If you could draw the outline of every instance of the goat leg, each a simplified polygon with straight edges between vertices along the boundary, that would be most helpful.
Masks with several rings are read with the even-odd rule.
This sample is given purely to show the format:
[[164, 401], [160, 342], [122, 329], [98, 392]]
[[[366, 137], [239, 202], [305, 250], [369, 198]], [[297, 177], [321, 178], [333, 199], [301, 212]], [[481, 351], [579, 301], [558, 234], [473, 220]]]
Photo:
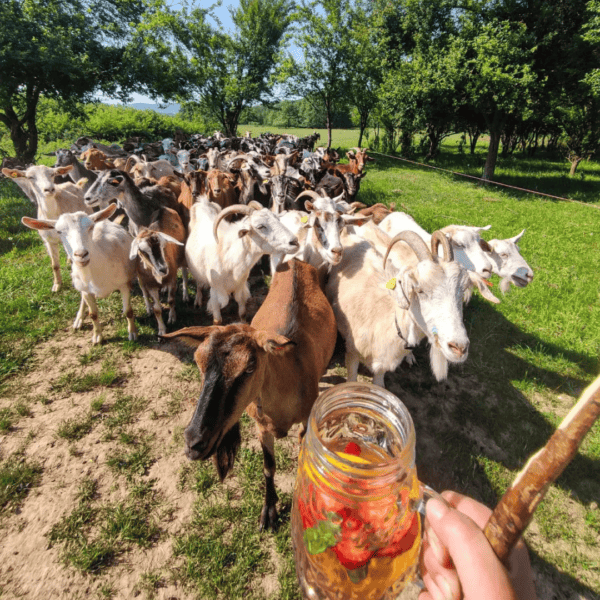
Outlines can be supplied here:
[[80, 307], [78, 311], [75, 319], [73, 323], [73, 329], [77, 330], [81, 328], [85, 317], [84, 312], [87, 306], [82, 293]]
[[95, 345], [102, 343], [103, 337], [102, 327], [99, 321], [98, 314], [98, 309], [95, 295], [87, 292], [82, 292], [82, 297], [85, 301], [88, 307], [91, 320], [93, 325], [92, 344]]
[[158, 335], [161, 336], [165, 335], [167, 331], [166, 326], [163, 319], [162, 312], [162, 306], [160, 302], [160, 290], [157, 288], [153, 288], [150, 293], [153, 301], [153, 309], [155, 317], [157, 322], [158, 328]]
[[357, 381], [358, 372], [359, 364], [359, 359], [357, 353], [351, 353], [347, 352], [345, 356], [345, 361], [347, 372], [347, 381], [352, 382]]
[[275, 489], [274, 478], [276, 467], [274, 449], [274, 438], [272, 434], [264, 430], [257, 425], [257, 431], [263, 452], [263, 458], [264, 462], [263, 471], [265, 478], [265, 501], [261, 512], [260, 521], [260, 530], [275, 529], [278, 519], [278, 514], [276, 508], [276, 504], [278, 500], [278, 496]]
[[50, 258], [53, 272], [53, 283], [52, 292], [56, 292], [60, 291], [62, 284], [62, 279], [60, 270], [59, 247], [59, 242], [47, 239], [42, 236], [45, 245]]
[[177, 282], [175, 279], [168, 287], [168, 303], [169, 307], [168, 322], [170, 325], [176, 322], [175, 298], [177, 286]]
[[188, 303], [190, 299], [188, 289], [188, 270], [187, 266], [182, 266], [182, 287], [183, 291], [182, 294], [182, 298], [184, 303]]
[[123, 304], [123, 312], [127, 318], [128, 326], [128, 337], [129, 341], [133, 341], [137, 339], [137, 331], [133, 310], [131, 304], [131, 290], [128, 284], [127, 286], [120, 290], [121, 292]]

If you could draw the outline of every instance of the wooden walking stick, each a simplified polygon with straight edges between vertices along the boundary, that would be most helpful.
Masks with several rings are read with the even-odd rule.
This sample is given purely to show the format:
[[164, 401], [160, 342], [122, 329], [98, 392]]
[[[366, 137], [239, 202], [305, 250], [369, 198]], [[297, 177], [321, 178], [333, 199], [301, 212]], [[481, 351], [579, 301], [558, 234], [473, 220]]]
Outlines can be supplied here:
[[506, 564], [511, 550], [531, 520], [535, 510], [545, 495], [549, 487], [560, 475], [575, 455], [581, 442], [600, 414], [600, 375], [583, 393], [578, 401], [543, 448], [531, 457], [497, 505], [483, 531], [498, 557]]

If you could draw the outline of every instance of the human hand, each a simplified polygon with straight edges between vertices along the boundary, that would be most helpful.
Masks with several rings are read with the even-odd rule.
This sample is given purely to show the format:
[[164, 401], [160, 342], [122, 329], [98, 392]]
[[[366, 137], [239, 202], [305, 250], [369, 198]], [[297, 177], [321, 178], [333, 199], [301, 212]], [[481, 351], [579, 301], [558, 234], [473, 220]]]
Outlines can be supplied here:
[[423, 558], [423, 579], [426, 589], [419, 596], [419, 600], [508, 600], [536, 600], [536, 595], [528, 552], [524, 543], [521, 539], [510, 554], [508, 571], [497, 557], [483, 532], [492, 510], [466, 496], [453, 492], [445, 492], [441, 495], [448, 501], [450, 507], [435, 498], [427, 501]]

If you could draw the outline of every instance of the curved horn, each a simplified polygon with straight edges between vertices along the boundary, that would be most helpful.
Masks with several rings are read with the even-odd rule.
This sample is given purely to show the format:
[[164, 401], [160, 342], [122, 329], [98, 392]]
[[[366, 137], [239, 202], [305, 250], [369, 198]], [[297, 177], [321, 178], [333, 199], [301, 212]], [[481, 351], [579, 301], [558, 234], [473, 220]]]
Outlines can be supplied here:
[[249, 202], [248, 205], [249, 206], [256, 210], [260, 210], [264, 208], [265, 207], [258, 202], [259, 201], [253, 200]]
[[254, 158], [247, 154], [239, 154], [232, 158], [227, 162], [227, 167], [231, 166], [230, 165], [238, 160], [245, 160], [247, 161], [254, 160]]
[[320, 200], [324, 198], [318, 194], [313, 190], [305, 190], [299, 194], [296, 199], [297, 200], [305, 196], [307, 196], [313, 199], [314, 200]]
[[217, 216], [213, 226], [213, 234], [218, 243], [217, 229], [222, 219], [229, 215], [234, 214], [244, 214], [248, 215], [256, 209], [252, 206], [240, 204], [236, 204], [228, 207], [222, 210]]
[[437, 260], [438, 254], [438, 248], [441, 243], [444, 252], [444, 260], [448, 262], [454, 260], [454, 255], [452, 246], [450, 241], [442, 231], [436, 230], [432, 235], [431, 242], [432, 254], [435, 260]]
[[386, 262], [389, 254], [392, 248], [397, 242], [402, 241], [406, 242], [416, 254], [419, 261], [426, 260], [433, 260], [432, 254], [427, 245], [417, 233], [407, 230], [405, 230], [396, 235], [391, 241], [389, 245], [383, 260], [383, 268], [385, 269]]

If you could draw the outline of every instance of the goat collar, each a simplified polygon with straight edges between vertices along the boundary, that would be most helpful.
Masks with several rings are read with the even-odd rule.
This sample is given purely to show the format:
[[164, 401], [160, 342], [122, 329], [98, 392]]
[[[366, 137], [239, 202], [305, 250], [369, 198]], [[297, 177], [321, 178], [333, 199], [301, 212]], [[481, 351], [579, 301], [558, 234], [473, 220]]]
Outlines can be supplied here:
[[413, 351], [416, 347], [417, 346], [409, 346], [409, 344], [402, 334], [400, 327], [397, 321], [397, 316], [395, 312], [394, 315], [394, 321], [397, 333], [400, 339], [404, 342], [405, 346], [405, 349]]

